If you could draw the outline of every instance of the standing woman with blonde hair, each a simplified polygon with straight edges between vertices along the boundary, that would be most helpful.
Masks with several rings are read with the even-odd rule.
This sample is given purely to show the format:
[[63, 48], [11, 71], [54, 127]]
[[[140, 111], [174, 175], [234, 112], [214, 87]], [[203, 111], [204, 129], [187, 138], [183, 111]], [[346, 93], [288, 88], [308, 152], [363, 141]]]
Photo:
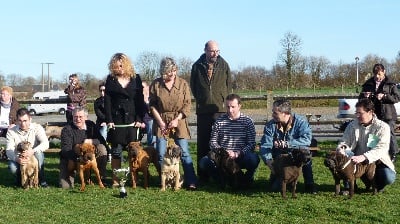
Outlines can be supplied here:
[[[123, 150], [130, 141], [140, 141], [140, 137], [139, 134], [140, 128], [144, 128], [143, 117], [145, 113], [145, 107], [141, 77], [135, 73], [134, 67], [127, 55], [121, 53], [117, 53], [112, 56], [108, 66], [110, 74], [107, 77], [105, 85], [105, 94], [104, 103], [107, 125], [109, 129], [107, 136], [107, 140], [111, 145], [111, 155], [112, 153], [111, 166], [112, 169], [117, 169], [121, 168], [121, 159]], [[113, 187], [118, 187], [118, 179], [113, 173]]]
[[153, 81], [150, 87], [150, 98], [149, 103], [150, 111], [153, 116], [155, 121], [153, 125], [153, 132], [156, 136], [156, 147], [159, 153], [159, 161], [161, 165], [167, 146], [167, 138], [173, 138], [176, 144], [182, 148], [182, 154], [181, 159], [184, 172], [184, 185], [190, 190], [196, 190], [197, 178], [194, 169], [193, 162], [189, 150], [187, 139], [191, 137], [186, 118], [189, 116], [191, 108], [191, 96], [189, 84], [183, 79], [177, 76], [177, 72], [178, 68], [175, 62], [172, 58], [167, 57], [162, 60], [160, 66], [160, 74], [161, 76]]

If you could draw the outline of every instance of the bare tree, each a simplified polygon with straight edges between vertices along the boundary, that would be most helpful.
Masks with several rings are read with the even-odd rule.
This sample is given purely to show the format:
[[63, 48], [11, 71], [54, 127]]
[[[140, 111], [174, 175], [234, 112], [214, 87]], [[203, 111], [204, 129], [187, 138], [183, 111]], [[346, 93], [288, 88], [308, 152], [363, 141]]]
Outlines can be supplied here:
[[189, 58], [185, 57], [184, 57], [177, 59], [177, 63], [179, 68], [179, 73], [180, 77], [181, 77], [187, 81], [190, 82], [191, 68], [194, 62], [194, 61]]
[[136, 62], [136, 67], [137, 71], [141, 74], [141, 78], [150, 82], [156, 78], [158, 74], [159, 66], [161, 59], [161, 55], [155, 52], [144, 52], [140, 54], [139, 55]]
[[284, 63], [286, 67], [287, 83], [287, 88], [292, 88], [293, 86], [293, 76], [295, 75], [295, 71], [294, 69], [299, 60], [300, 56], [300, 51], [302, 43], [301, 39], [295, 34], [291, 33], [292, 32], [289, 32], [285, 33], [283, 38], [280, 42], [282, 47], [282, 51], [279, 55], [279, 59]]
[[316, 87], [320, 87], [321, 81], [327, 74], [327, 69], [330, 63], [328, 59], [324, 57], [318, 57], [312, 56], [308, 58], [308, 69], [310, 73], [313, 86]]

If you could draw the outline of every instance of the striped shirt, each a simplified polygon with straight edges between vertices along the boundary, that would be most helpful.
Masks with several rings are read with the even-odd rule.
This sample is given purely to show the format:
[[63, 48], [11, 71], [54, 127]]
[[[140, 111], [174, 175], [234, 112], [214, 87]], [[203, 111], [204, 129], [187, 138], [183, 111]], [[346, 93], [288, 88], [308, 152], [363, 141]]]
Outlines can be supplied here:
[[213, 125], [211, 134], [210, 143], [210, 148], [211, 150], [219, 148], [223, 148], [229, 150], [240, 150], [242, 155], [248, 152], [254, 152], [256, 143], [255, 141], [256, 133], [254, 124], [251, 118], [241, 113], [239, 118], [235, 120], [231, 120], [227, 114], [222, 115], [217, 119]]

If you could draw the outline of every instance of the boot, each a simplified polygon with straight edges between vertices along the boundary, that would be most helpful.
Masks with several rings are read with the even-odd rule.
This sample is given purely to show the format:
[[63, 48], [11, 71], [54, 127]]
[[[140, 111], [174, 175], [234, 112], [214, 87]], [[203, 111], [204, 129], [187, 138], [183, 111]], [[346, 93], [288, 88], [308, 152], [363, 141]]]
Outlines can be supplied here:
[[[120, 169], [121, 167], [121, 159], [116, 159], [112, 158], [111, 161], [111, 168], [112, 170], [116, 169]], [[115, 187], [119, 187], [119, 180], [117, 176], [113, 173], [112, 180], [113, 181], [112, 185], [113, 189]]]

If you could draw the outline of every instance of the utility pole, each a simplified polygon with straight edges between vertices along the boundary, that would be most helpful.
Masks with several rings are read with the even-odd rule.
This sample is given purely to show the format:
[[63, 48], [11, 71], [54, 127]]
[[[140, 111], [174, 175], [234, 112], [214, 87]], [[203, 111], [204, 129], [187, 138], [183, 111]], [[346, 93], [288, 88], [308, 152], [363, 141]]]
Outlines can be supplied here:
[[41, 63], [42, 65], [42, 92], [44, 92], [44, 84], [45, 86], [44, 81], [43, 68], [43, 64], [47, 64], [48, 76], [48, 91], [50, 91], [50, 72], [49, 68], [51, 64], [55, 64], [51, 62], [47, 62], [45, 63]]
[[42, 84], [42, 92], [44, 92], [44, 78], [43, 67], [44, 63], [41, 63], [42, 67], [41, 70], [42, 68], [42, 74], [41, 72], [42, 76], [42, 81], [41, 79], [42, 83], [41, 86]]
[[358, 65], [359, 57], [355, 57], [356, 65], [356, 82], [357, 86], [359, 82], [359, 66]]

